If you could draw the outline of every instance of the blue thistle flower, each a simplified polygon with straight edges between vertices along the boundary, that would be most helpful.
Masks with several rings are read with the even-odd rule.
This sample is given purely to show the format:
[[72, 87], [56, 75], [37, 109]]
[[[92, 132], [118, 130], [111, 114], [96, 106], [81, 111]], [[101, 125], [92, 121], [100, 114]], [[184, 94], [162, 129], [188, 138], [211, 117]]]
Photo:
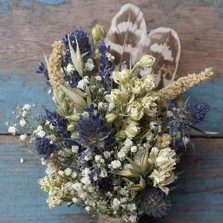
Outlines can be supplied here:
[[100, 53], [103, 54], [107, 53], [105, 52], [110, 52], [110, 46], [106, 46], [106, 45], [104, 41], [102, 41], [99, 46], [98, 48]]
[[105, 90], [109, 91], [111, 89], [112, 85], [112, 81], [110, 77], [112, 72], [113, 72], [115, 67], [108, 58], [106, 54], [108, 52], [110, 52], [110, 48], [109, 46], [107, 47], [104, 42], [101, 42], [98, 49], [101, 54], [100, 58], [99, 59], [100, 64], [99, 69], [99, 74], [101, 77], [102, 78]]
[[154, 219], [162, 218], [163, 217], [167, 215], [171, 207], [171, 202], [168, 196], [162, 191], [158, 188], [152, 187], [147, 187], [137, 196], [136, 201], [138, 213], [138, 217], [140, 218], [146, 215]]
[[76, 141], [84, 147], [87, 148], [82, 154], [80, 160], [81, 160], [90, 153], [93, 148], [97, 148], [101, 155], [104, 156], [103, 154], [103, 150], [107, 150], [111, 148], [111, 147], [115, 145], [115, 139], [112, 133], [112, 130], [107, 127], [107, 122], [105, 118], [102, 118], [100, 114], [96, 111], [94, 111], [94, 107], [92, 104], [91, 106], [85, 109], [85, 113], [82, 116], [77, 122], [76, 129], [79, 137]]
[[105, 192], [112, 192], [114, 188], [113, 184], [113, 180], [111, 176], [110, 176], [103, 178], [99, 178], [98, 183], [98, 185], [99, 189]]
[[172, 111], [174, 115], [172, 119], [167, 123], [171, 126], [170, 130], [170, 134], [173, 135], [177, 131], [187, 132], [189, 128], [196, 128], [195, 125], [196, 125], [202, 121], [203, 121], [205, 117], [209, 110], [209, 106], [205, 103], [193, 98], [188, 98], [184, 104], [183, 107], [179, 108], [175, 108], [173, 103], [170, 104], [169, 109], [170, 110]]
[[[111, 131], [107, 126], [107, 122], [105, 118], [102, 118], [100, 114], [96, 111], [91, 111], [91, 108], [88, 108], [81, 118], [77, 121], [77, 125], [76, 128], [78, 133], [79, 139], [78, 141], [83, 145], [87, 147], [93, 147], [95, 146], [101, 148], [106, 148], [110, 147], [115, 144], [114, 143], [115, 140], [111, 133]], [[107, 144], [107, 141], [111, 141], [110, 144]]]
[[185, 103], [185, 114], [187, 114], [188, 120], [188, 125], [192, 127], [198, 124], [202, 121], [203, 121], [205, 117], [209, 110], [209, 108], [208, 104], [205, 103], [198, 100], [194, 98], [188, 98]]
[[[169, 107], [168, 109], [173, 112], [173, 116], [167, 123], [167, 125], [171, 128], [169, 129], [169, 133], [171, 136], [175, 136], [179, 131], [181, 134], [181, 140], [182, 138], [183, 137], [187, 137], [192, 146], [194, 146], [193, 145], [190, 139], [189, 133], [189, 129], [192, 128], [202, 132], [202, 131], [195, 126], [196, 125], [203, 121], [205, 117], [209, 110], [209, 106], [205, 103], [198, 100], [194, 98], [189, 98], [185, 101], [184, 105], [180, 108], [176, 108], [173, 103], [170, 103]], [[178, 139], [174, 142], [176, 147], [180, 147], [181, 142]]]
[[59, 149], [60, 148], [56, 145], [50, 143], [50, 139], [49, 139], [45, 137], [38, 137], [36, 138], [35, 139], [35, 148], [38, 154], [46, 159], [48, 159], [52, 153], [58, 151]]
[[69, 50], [69, 46], [68, 42], [70, 38], [70, 40], [71, 44], [75, 51], [76, 51], [76, 40], [77, 40], [80, 50], [81, 54], [87, 53], [89, 55], [91, 54], [92, 50], [90, 42], [88, 35], [83, 29], [79, 28], [80, 29], [76, 29], [70, 33], [65, 35], [65, 38], [64, 36], [63, 40], [65, 47], [66, 50]]

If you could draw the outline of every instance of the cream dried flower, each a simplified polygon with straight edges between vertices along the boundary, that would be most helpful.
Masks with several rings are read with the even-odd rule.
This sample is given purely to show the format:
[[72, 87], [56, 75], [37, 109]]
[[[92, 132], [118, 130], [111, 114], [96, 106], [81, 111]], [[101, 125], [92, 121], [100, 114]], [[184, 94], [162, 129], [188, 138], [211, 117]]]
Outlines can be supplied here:
[[126, 69], [121, 70], [123, 71], [114, 71], [112, 74], [112, 79], [113, 79], [115, 83], [122, 85], [125, 85], [127, 81], [128, 81], [132, 78], [132, 74], [130, 70]]
[[134, 120], [139, 120], [143, 117], [144, 113], [144, 110], [141, 104], [142, 103], [140, 103], [137, 101], [133, 101], [132, 103], [127, 106], [127, 112], [130, 118], [132, 118]]
[[159, 98], [158, 96], [154, 94], [155, 95], [151, 95], [149, 94], [147, 95], [141, 99], [141, 102], [145, 112], [148, 116], [152, 116], [156, 115], [157, 111], [157, 102]]
[[143, 55], [135, 65], [135, 67], [139, 66], [138, 67], [148, 68], [152, 66], [155, 62], [156, 59], [151, 55], [146, 54], [144, 55]]
[[156, 147], [153, 147], [150, 153], [148, 161], [149, 161], [150, 165], [154, 166], [154, 171], [150, 174], [149, 178], [153, 180], [153, 186], [158, 187], [167, 194], [169, 193], [169, 189], [166, 186], [173, 182], [176, 178], [176, 177], [173, 171], [175, 168], [177, 160], [176, 152], [172, 149], [169, 147], [164, 148], [160, 149]]

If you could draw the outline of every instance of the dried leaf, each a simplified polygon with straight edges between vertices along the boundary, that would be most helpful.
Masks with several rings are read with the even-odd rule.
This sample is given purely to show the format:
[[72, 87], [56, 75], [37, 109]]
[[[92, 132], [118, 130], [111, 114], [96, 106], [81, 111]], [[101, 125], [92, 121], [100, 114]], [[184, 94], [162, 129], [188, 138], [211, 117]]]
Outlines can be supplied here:
[[116, 171], [114, 173], [121, 176], [128, 177], [136, 177], [139, 175], [133, 172], [135, 171], [133, 171], [129, 169], [128, 170], [124, 170]]
[[70, 53], [71, 55], [72, 62], [75, 68], [81, 77], [83, 77], [83, 62], [81, 53], [79, 47], [77, 40], [78, 39], [75, 39], [76, 43], [76, 53], [74, 50], [70, 42], [70, 38], [68, 41]]
[[149, 158], [149, 153], [148, 149], [146, 149], [143, 154], [140, 161], [141, 166], [140, 164], [141, 168], [145, 171], [143, 172], [147, 172], [149, 167], [148, 156]]
[[133, 170], [139, 174], [141, 174], [143, 171], [141, 167], [142, 166], [140, 166], [134, 162], [134, 161], [127, 157], [128, 162], [129, 161], [133, 168]]
[[72, 99], [75, 104], [76, 105], [82, 108], [87, 107], [87, 104], [85, 100], [78, 94], [73, 91], [69, 90], [69, 89], [62, 85], [60, 86], [63, 91], [71, 98], [69, 99]]

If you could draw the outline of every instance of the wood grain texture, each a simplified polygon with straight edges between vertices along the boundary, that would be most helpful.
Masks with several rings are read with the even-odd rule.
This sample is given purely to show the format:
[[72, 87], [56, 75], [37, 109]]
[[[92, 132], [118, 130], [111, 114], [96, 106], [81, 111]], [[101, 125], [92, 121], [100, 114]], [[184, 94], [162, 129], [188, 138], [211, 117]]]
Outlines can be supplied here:
[[112, 4], [102, 0], [93, 1], [89, 0], [81, 1], [83, 0], [68, 1], [61, 4], [50, 5], [40, 3], [40, 1], [27, 1], [25, 5], [21, 3], [26, 1], [11, 1], [2, 0], [4, 4], [0, 5], [0, 9], [6, 5], [8, 9], [6, 14], [0, 12], [0, 42], [1, 46], [0, 51], [0, 63], [1, 71], [7, 73], [11, 73], [16, 70], [23, 73], [28, 73], [32, 72], [38, 61], [43, 59], [43, 51], [49, 54], [51, 47], [51, 43], [55, 40], [61, 39], [65, 33], [69, 32], [76, 27], [82, 27], [89, 31], [96, 23], [103, 24], [108, 28], [112, 17], [124, 3], [130, 2], [140, 7], [144, 13], [147, 24], [148, 30], [161, 26], [172, 27], [177, 31], [181, 40], [183, 50], [179, 68], [179, 74], [184, 74], [194, 72], [198, 72], [208, 66], [213, 66], [218, 77], [222, 75], [223, 47], [223, 9], [216, 3], [223, 2], [218, 0], [209, 1], [187, 0], [130, 0], [113, 0]]
[[[38, 105], [37, 111], [40, 112], [42, 105], [53, 106], [51, 99], [47, 94], [47, 88], [42, 77], [34, 73], [39, 61], [43, 61], [43, 53], [50, 54], [52, 42], [63, 38], [64, 34], [69, 32], [78, 27], [82, 27], [88, 31], [97, 23], [104, 25], [108, 28], [112, 17], [124, 3], [130, 2], [141, 8], [145, 16], [148, 31], [161, 26], [171, 27], [177, 31], [181, 40], [182, 48], [182, 54], [177, 75], [184, 75], [188, 73], [199, 72], [206, 67], [213, 66], [216, 75], [214, 79], [202, 86], [194, 88], [188, 93], [206, 101], [210, 104], [212, 109], [208, 118], [202, 127], [208, 130], [223, 132], [223, 98], [222, 94], [223, 78], [223, 0], [131, 0], [114, 0], [112, 2], [101, 0], [0, 0], [0, 126], [0, 223], [22, 223], [27, 222], [40, 223], [96, 223], [96, 219], [87, 215], [81, 210], [76, 207], [67, 208], [66, 206], [50, 210], [45, 202], [46, 194], [40, 191], [39, 185], [36, 183], [37, 179], [44, 175], [44, 168], [38, 164], [29, 152], [18, 145], [17, 141], [7, 135], [7, 129], [4, 124], [10, 113], [19, 104], [29, 103]], [[161, 222], [170, 223], [223, 223], [223, 171], [223, 139], [196, 139], [196, 153], [188, 152], [184, 157], [179, 170], [182, 169], [186, 172], [180, 176], [179, 185], [172, 194], [173, 204], [173, 209], [169, 217]], [[28, 159], [24, 164], [20, 164], [20, 158]]]
[[[36, 181], [44, 175], [44, 169], [28, 150], [18, 145], [18, 142], [12, 137], [0, 136], [0, 177], [1, 181], [0, 188], [0, 208], [1, 214], [0, 223], [21, 223], [28, 222], [37, 223], [41, 222], [70, 223], [96, 223], [96, 218], [87, 215], [77, 207], [72, 207], [68, 208], [65, 206], [50, 210], [45, 202], [47, 195], [41, 191], [39, 186]], [[184, 170], [184, 174], [181, 174], [177, 183], [177, 188], [171, 192], [171, 198], [173, 203], [173, 207], [169, 217], [161, 222], [170, 223], [221, 223], [223, 216], [223, 161], [223, 139], [195, 139], [196, 148], [195, 152], [189, 151], [182, 157], [182, 162], [178, 167], [178, 171]], [[26, 161], [22, 164], [20, 162], [20, 157]]]
[[204, 223], [221, 223], [223, 216], [223, 208], [221, 204], [223, 201], [223, 180], [222, 182], [223, 174], [222, 170], [223, 166], [222, 158], [223, 154], [223, 143], [222, 139], [195, 139], [195, 144], [196, 148], [195, 153], [191, 152], [188, 153], [183, 156], [180, 166], [184, 172], [180, 177], [179, 181], [179, 185], [176, 190], [172, 193], [174, 204], [172, 212], [167, 221], [163, 222], [174, 223], [176, 222], [181, 223], [191, 223], [195, 222]]
[[[64, 205], [58, 209], [49, 209], [46, 203], [47, 194], [42, 192], [37, 182], [38, 179], [44, 176], [44, 168], [28, 149], [22, 147], [14, 137], [10, 137], [0, 136], [0, 183], [0, 223], [22, 223], [26, 222], [35, 223], [52, 223], [50, 222], [59, 223], [95, 223], [95, 218], [89, 216], [83, 213], [83, 211], [79, 208], [75, 207], [68, 208]], [[22, 164], [19, 162], [22, 157], [26, 161]]]
[[49, 89], [42, 74], [38, 74], [32, 73], [28, 75], [26, 74], [13, 73], [6, 75], [0, 75], [0, 84], [1, 82], [0, 93], [0, 134], [7, 133], [7, 127], [5, 123], [6, 121], [11, 119], [11, 113], [16, 110], [17, 106], [21, 106], [28, 103], [32, 105], [36, 104], [35, 113], [36, 115], [37, 113], [40, 117], [43, 113], [43, 106], [47, 106], [49, 108], [55, 109], [55, 105], [52, 99], [52, 95], [49, 95], [48, 92]]
[[[49, 89], [46, 84], [43, 75], [41, 74], [30, 73], [29, 75], [26, 74], [12, 73], [7, 75], [0, 75], [0, 83], [3, 85], [0, 88], [0, 134], [7, 133], [7, 127], [5, 124], [6, 120], [10, 120], [11, 115], [12, 111], [14, 111], [18, 105], [22, 106], [22, 105], [27, 103], [36, 105], [35, 113], [39, 115], [43, 114], [43, 106], [47, 106], [49, 108], [55, 109], [55, 105], [52, 100], [52, 96], [47, 93]], [[206, 102], [210, 105], [211, 109], [204, 122], [202, 122], [198, 127], [204, 130], [219, 132], [220, 135], [223, 135], [223, 124], [218, 125], [223, 122], [223, 107], [222, 98], [223, 80], [219, 79], [217, 80], [212, 80], [187, 92], [186, 96], [192, 96], [196, 98]]]
[[[91, 1], [46, 1], [10, 1], [2, 0], [2, 4], [0, 4], [0, 42], [1, 46], [0, 51], [0, 81], [5, 87], [0, 89], [0, 133], [6, 132], [7, 130], [4, 124], [5, 120], [9, 117], [9, 113], [20, 103], [38, 103], [39, 106], [50, 103], [46, 93], [47, 89], [43, 82], [43, 78], [35, 74], [35, 71], [39, 61], [43, 61], [43, 51], [49, 56], [51, 49], [51, 43], [55, 40], [62, 39], [65, 34], [77, 27], [82, 27], [89, 31], [97, 22], [108, 27], [112, 17], [126, 1], [121, 1], [115, 0], [112, 5], [103, 0]], [[182, 55], [179, 66], [178, 75], [184, 75], [188, 73], [199, 72], [206, 67], [213, 66], [216, 76], [207, 85], [195, 88], [191, 91], [192, 95], [204, 100], [211, 105], [212, 110], [208, 120], [202, 126], [208, 126], [208, 130], [223, 132], [223, 125], [218, 125], [223, 122], [222, 84], [223, 44], [223, 11], [219, 1], [214, 1], [203, 3], [199, 0], [193, 1], [185, 0], [187, 1], [172, 0], [168, 1], [160, 0], [156, 1], [152, 0], [148, 0], [130, 1], [139, 6], [144, 13], [147, 24], [148, 30], [161, 26], [173, 27], [178, 33], [180, 37], [182, 46]]]

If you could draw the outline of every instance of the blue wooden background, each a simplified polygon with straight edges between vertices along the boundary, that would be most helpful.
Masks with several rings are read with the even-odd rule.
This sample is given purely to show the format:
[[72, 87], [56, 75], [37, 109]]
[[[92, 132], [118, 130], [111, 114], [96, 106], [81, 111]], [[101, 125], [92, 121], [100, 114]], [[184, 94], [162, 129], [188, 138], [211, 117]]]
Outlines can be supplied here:
[[[182, 55], [179, 67], [179, 75], [201, 71], [206, 67], [213, 66], [216, 75], [214, 79], [203, 85], [192, 89], [188, 94], [195, 96], [208, 102], [212, 109], [207, 119], [201, 127], [206, 130], [221, 132], [216, 137], [198, 137], [194, 139], [196, 147], [195, 152], [190, 151], [183, 157], [181, 167], [185, 172], [180, 176], [179, 185], [172, 193], [173, 209], [169, 217], [161, 221], [168, 223], [223, 223], [223, 140], [222, 136], [223, 128], [223, 0], [136, 0], [115, 0], [111, 1], [99, 0], [0, 0], [0, 223], [24, 223], [28, 222], [35, 223], [93, 223], [97, 222], [97, 217], [88, 216], [84, 211], [76, 207], [67, 208], [66, 206], [50, 210], [45, 201], [47, 197], [40, 189], [37, 180], [44, 175], [44, 169], [32, 155], [18, 143], [16, 139], [8, 135], [5, 123], [10, 116], [11, 111], [15, 109], [18, 104], [35, 103], [39, 108], [46, 103], [53, 106], [51, 99], [47, 94], [47, 89], [43, 77], [34, 73], [39, 61], [43, 61], [43, 52], [49, 55], [51, 48], [51, 43], [62, 38], [64, 34], [79, 26], [89, 31], [97, 23], [102, 24], [108, 27], [112, 17], [124, 3], [130, 2], [140, 7], [144, 13], [149, 30], [161, 26], [172, 27], [178, 32], [182, 46]], [[19, 163], [21, 158], [25, 159], [24, 164]]]

